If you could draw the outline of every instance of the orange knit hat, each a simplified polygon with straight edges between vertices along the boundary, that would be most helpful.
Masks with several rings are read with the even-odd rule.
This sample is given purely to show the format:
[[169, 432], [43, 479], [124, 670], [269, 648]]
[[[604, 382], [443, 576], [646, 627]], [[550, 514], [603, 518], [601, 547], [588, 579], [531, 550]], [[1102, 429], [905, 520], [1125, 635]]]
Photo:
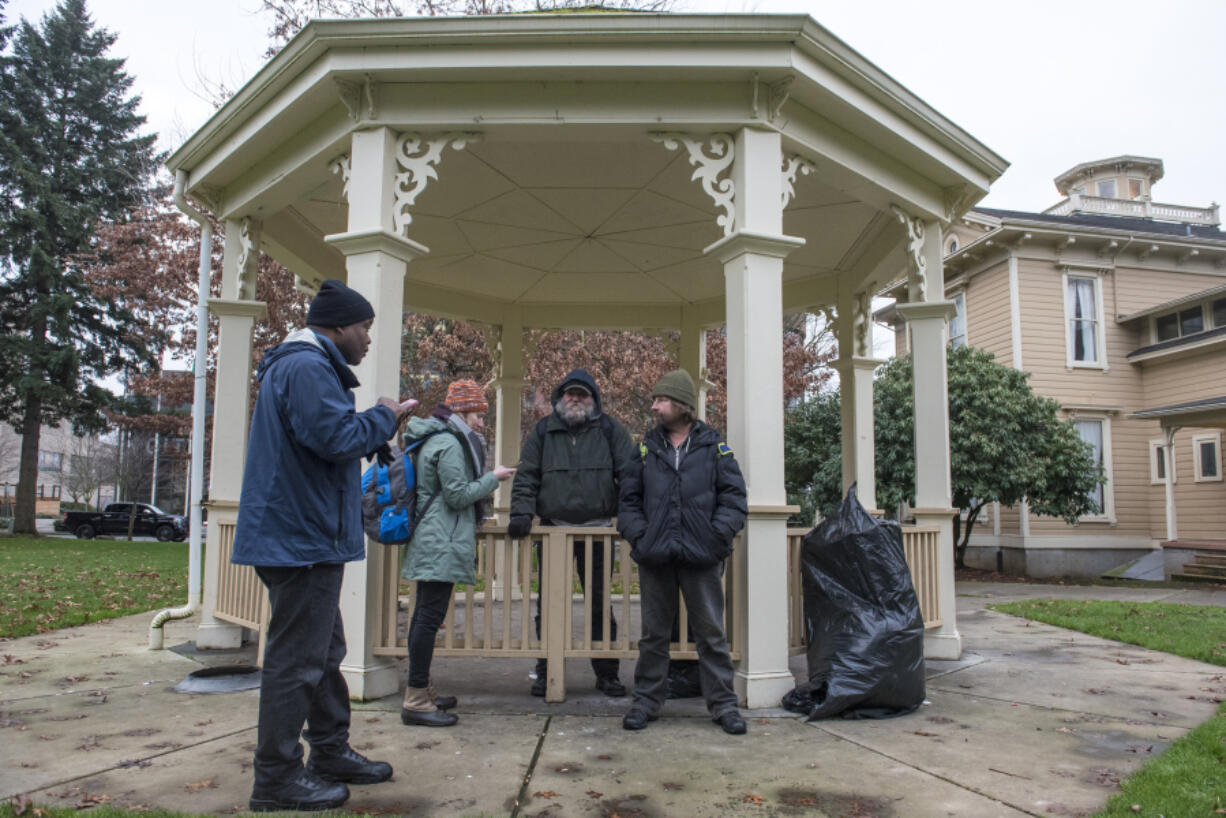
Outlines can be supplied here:
[[486, 412], [490, 408], [483, 389], [473, 380], [459, 380], [451, 383], [448, 388], [445, 402], [447, 406], [457, 413], [474, 412]]

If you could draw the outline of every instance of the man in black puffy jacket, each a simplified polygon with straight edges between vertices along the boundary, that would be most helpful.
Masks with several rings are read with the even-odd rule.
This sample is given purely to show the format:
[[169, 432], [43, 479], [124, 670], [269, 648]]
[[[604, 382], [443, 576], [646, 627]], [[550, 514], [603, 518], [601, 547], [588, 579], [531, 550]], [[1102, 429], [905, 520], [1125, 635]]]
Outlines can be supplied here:
[[699, 657], [700, 680], [710, 714], [727, 734], [746, 733], [733, 687], [734, 670], [723, 625], [724, 597], [721, 582], [724, 560], [731, 554], [733, 539], [743, 526], [747, 513], [745, 482], [732, 452], [717, 431], [693, 417], [697, 393], [691, 376], [682, 369], [665, 374], [653, 390], [652, 412], [658, 425], [646, 435], [640, 447], [641, 457], [627, 471], [621, 483], [618, 529], [632, 547], [631, 556], [639, 566], [642, 625], [634, 687], [634, 704], [622, 720], [625, 730], [641, 730], [657, 718], [667, 692], [670, 635], [677, 612], [678, 589], [683, 594]]
[[[617, 512], [619, 483], [625, 468], [637, 458], [633, 442], [623, 426], [603, 412], [600, 389], [586, 369], [574, 369], [555, 388], [550, 399], [555, 411], [539, 422], [525, 438], [513, 484], [508, 535], [515, 539], [528, 535], [534, 514], [540, 517], [542, 525], [608, 526]], [[617, 623], [609, 609], [605, 585], [603, 538], [593, 539], [591, 639], [604, 640], [604, 615], [610, 616], [610, 639], [617, 639]], [[616, 658], [593, 658], [590, 663], [596, 676], [596, 688], [612, 698], [627, 695], [618, 677], [619, 663]], [[536, 664], [532, 695], [545, 696], [547, 685], [547, 662], [541, 657]], [[576, 541], [573, 551], [581, 586], [585, 576], [585, 545]], [[540, 604], [539, 597], [535, 619], [536, 633], [540, 638]]]

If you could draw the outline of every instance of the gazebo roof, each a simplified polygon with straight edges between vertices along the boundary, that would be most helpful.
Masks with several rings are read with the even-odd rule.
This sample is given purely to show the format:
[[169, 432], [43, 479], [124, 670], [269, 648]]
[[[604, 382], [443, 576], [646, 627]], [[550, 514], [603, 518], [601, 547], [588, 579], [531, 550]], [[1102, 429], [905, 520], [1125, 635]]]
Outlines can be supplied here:
[[858, 286], [902, 269], [902, 228], [890, 207], [927, 219], [949, 219], [978, 201], [1007, 163], [805, 15], [566, 14], [311, 22], [169, 159], [169, 167], [188, 174], [187, 190], [224, 218], [261, 219], [263, 247], [309, 283], [345, 275], [344, 256], [323, 238], [347, 230], [342, 174], [333, 172], [354, 131], [385, 125], [398, 132], [458, 136], [464, 149], [444, 148], [433, 179], [413, 202], [403, 234], [431, 251], [408, 266], [407, 303], [413, 308], [494, 321], [511, 303], [523, 309], [525, 325], [675, 326], [679, 308], [694, 309], [706, 324], [723, 320], [722, 266], [702, 251], [725, 235], [715, 220], [721, 209], [703, 190], [685, 146], [662, 141], [664, 134], [685, 133], [700, 139], [750, 126], [780, 132], [785, 154], [806, 161], [784, 216], [784, 232], [806, 241], [785, 263], [785, 303], [795, 309], [833, 302], [839, 278]]

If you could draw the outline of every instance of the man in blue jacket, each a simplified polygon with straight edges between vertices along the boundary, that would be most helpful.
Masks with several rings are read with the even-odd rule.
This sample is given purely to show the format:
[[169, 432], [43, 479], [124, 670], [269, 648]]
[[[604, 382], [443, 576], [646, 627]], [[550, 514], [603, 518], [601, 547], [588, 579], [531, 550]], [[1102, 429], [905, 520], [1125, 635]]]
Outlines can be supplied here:
[[[347, 648], [338, 604], [345, 563], [366, 556], [360, 505], [360, 459], [376, 451], [390, 438], [416, 401], [401, 403], [385, 397], [365, 412], [356, 412], [352, 389], [359, 384], [349, 367], [360, 363], [368, 348], [375, 310], [363, 296], [336, 280], [327, 280], [309, 306], [306, 328], [291, 333], [282, 344], [268, 349], [258, 369], [259, 390], [254, 410], [231, 562], [253, 566], [269, 593], [270, 618], [263, 663], [251, 811], [337, 808], [349, 798], [347, 783], [368, 784], [387, 780], [393, 773], [389, 764], [367, 760], [349, 746], [350, 709], [347, 684], [339, 668]], [[304, 769], [300, 734], [311, 744], [311, 754]]]

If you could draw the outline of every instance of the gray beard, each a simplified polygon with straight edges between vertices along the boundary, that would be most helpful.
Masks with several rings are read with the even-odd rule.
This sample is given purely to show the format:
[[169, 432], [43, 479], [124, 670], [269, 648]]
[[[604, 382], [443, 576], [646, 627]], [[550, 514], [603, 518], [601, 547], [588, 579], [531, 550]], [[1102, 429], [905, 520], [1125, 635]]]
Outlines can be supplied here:
[[590, 407], [579, 405], [566, 404], [564, 400], [559, 400], [554, 405], [555, 412], [568, 426], [572, 427], [584, 424], [594, 418], [597, 414], [594, 401]]

